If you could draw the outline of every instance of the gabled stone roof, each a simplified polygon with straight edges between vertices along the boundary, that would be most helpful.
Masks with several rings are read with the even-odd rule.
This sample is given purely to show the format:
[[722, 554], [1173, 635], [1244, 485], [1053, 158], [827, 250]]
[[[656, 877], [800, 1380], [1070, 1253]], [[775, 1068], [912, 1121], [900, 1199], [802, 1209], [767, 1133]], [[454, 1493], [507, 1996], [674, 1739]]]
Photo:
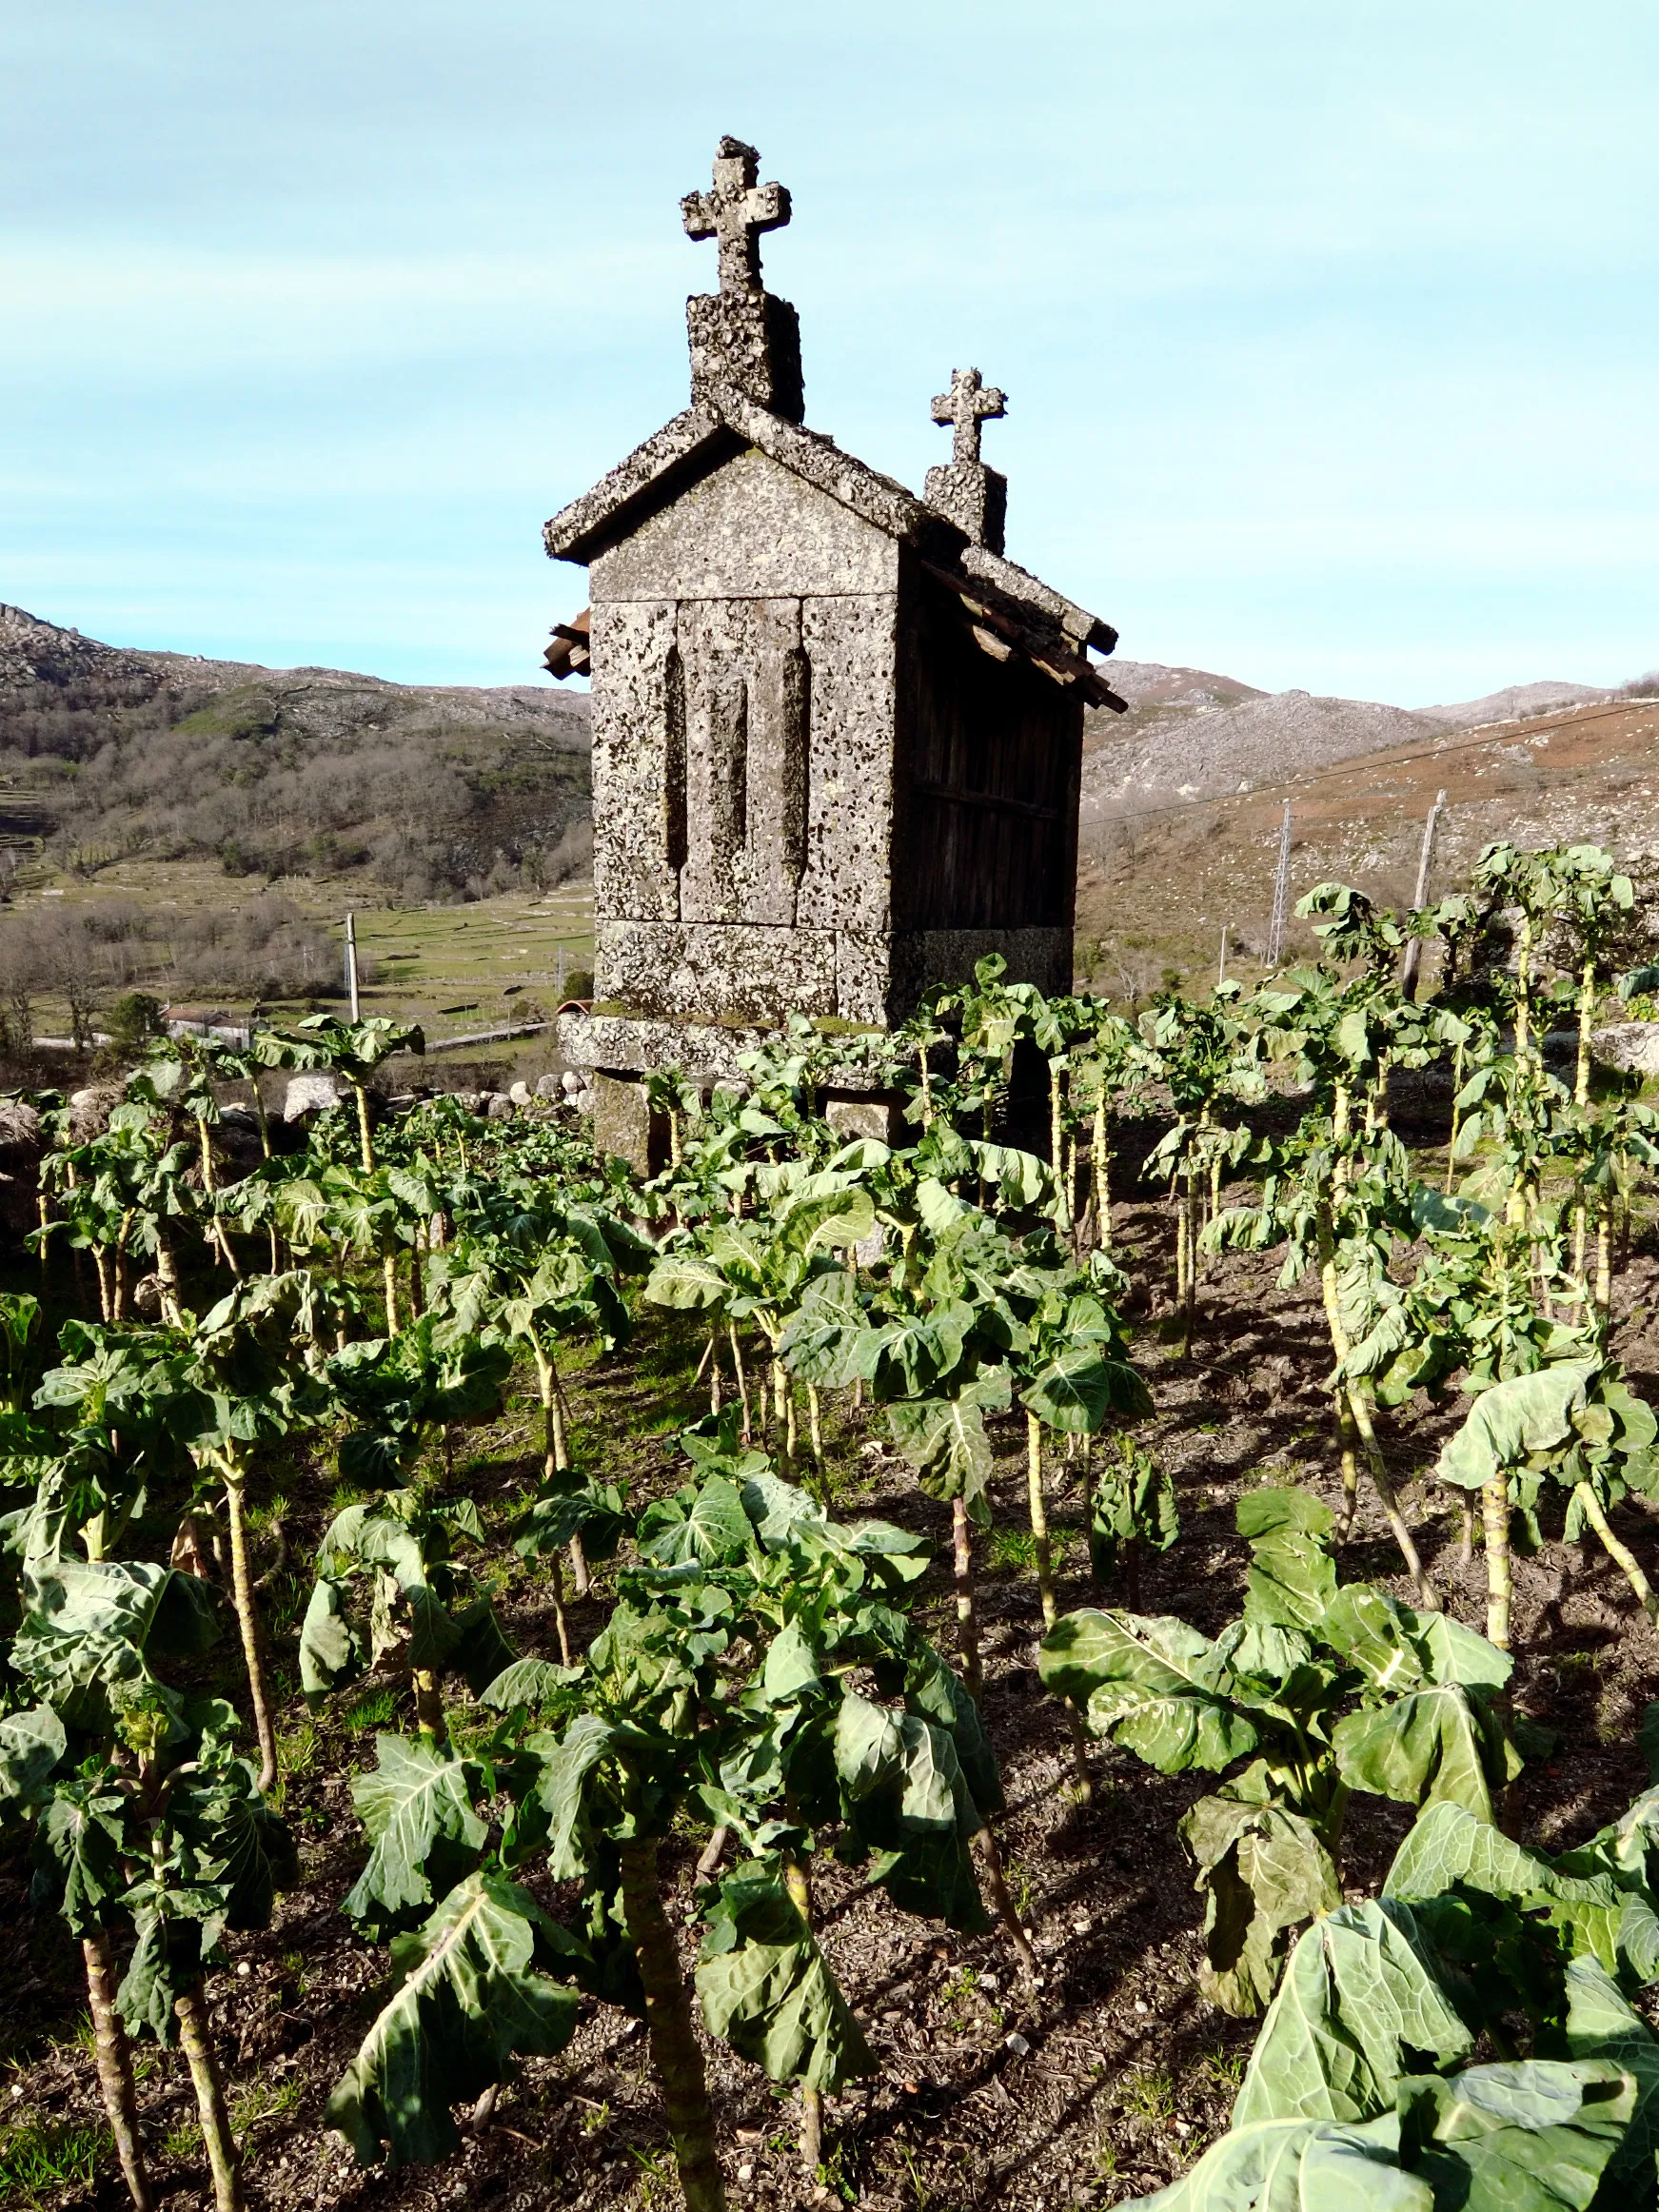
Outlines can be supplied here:
[[879, 530], [924, 553], [937, 574], [960, 571], [959, 588], [1001, 611], [1010, 642], [1028, 651], [1042, 644], [1042, 633], [1057, 633], [1061, 661], [1092, 678], [1085, 690], [1105, 694], [1094, 703], [1118, 704], [1086, 663], [1086, 648], [1109, 654], [1117, 641], [1115, 629], [1002, 556], [971, 543], [958, 525], [901, 484], [839, 449], [832, 439], [789, 422], [736, 389], [704, 386], [698, 403], [667, 424], [584, 494], [545, 523], [544, 542], [549, 557], [585, 564], [628, 535], [692, 484], [738, 451], [756, 448]]
[[791, 423], [737, 390], [705, 389], [700, 400], [641, 445], [589, 491], [546, 523], [543, 538], [549, 556], [585, 563], [628, 534], [685, 485], [735, 452], [750, 447], [759, 449], [875, 527], [906, 543], [937, 543], [945, 555], [963, 541], [961, 532], [899, 484], [874, 471], [835, 445], [834, 441]]

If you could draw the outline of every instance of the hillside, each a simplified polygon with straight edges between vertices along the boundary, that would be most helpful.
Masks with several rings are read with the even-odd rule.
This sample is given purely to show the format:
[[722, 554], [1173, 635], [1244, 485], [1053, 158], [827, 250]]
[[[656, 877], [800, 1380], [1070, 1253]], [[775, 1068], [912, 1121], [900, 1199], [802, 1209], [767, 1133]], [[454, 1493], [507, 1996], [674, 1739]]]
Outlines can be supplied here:
[[1409, 741], [1329, 762], [1312, 745], [1297, 758], [1295, 717], [1278, 777], [1225, 796], [1096, 806], [1084, 821], [1076, 914], [1083, 958], [1104, 988], [1140, 992], [1171, 966], [1195, 981], [1215, 973], [1222, 923], [1230, 924], [1234, 962], [1249, 968], [1266, 947], [1284, 802], [1293, 807], [1292, 901], [1317, 881], [1338, 876], [1396, 907], [1410, 902], [1424, 821], [1439, 789], [1448, 793], [1429, 896], [1463, 879], [1483, 845], [1497, 837], [1540, 845], [1583, 839], [1605, 843], [1629, 861], [1659, 861], [1659, 699], [1594, 694], [1590, 703], [1477, 729], [1428, 728], [1432, 716], [1405, 717], [1413, 731]]
[[344, 876], [406, 901], [548, 887], [584, 864], [589, 794], [587, 700], [540, 685], [482, 689], [406, 686], [319, 667], [287, 670], [110, 647], [7, 605], [0, 612], [0, 839], [42, 838], [46, 860], [85, 879], [118, 862], [216, 859], [228, 876]]

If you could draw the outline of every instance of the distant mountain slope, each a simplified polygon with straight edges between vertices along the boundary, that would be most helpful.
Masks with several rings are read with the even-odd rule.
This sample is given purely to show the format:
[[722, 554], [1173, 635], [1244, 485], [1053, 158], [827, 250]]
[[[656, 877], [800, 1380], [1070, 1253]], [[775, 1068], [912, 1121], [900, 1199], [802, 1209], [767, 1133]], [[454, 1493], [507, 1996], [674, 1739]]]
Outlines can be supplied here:
[[1467, 728], [1604, 701], [1616, 696], [1612, 690], [1557, 681], [1542, 681], [1508, 687], [1472, 701], [1417, 710], [1421, 719], [1441, 727]]
[[1116, 734], [1097, 720], [1083, 766], [1084, 821], [1238, 790], [1429, 735], [1432, 725], [1404, 709], [1378, 703], [1322, 698], [1294, 690], [1273, 695], [1254, 693], [1216, 706], [1173, 701]]
[[[1293, 805], [1292, 902], [1319, 880], [1334, 878], [1355, 883], [1384, 904], [1409, 904], [1424, 821], [1438, 790], [1448, 793], [1429, 894], [1433, 898], [1463, 881], [1484, 843], [1501, 837], [1532, 846], [1582, 840], [1605, 843], [1647, 878], [1659, 877], [1659, 700], [1620, 696], [1484, 730], [1417, 728], [1408, 743], [1325, 764], [1295, 768], [1254, 790], [1101, 813], [1084, 823], [1077, 902], [1079, 938], [1099, 944], [1098, 980], [1109, 989], [1146, 990], [1168, 966], [1197, 981], [1215, 971], [1222, 924], [1229, 925], [1233, 962], [1249, 967], [1266, 946], [1284, 801]], [[1292, 920], [1290, 949], [1311, 945], [1305, 927]]]
[[284, 669], [114, 648], [0, 604], [0, 769], [11, 787], [0, 801], [0, 835], [44, 831], [54, 860], [85, 871], [115, 859], [218, 857], [231, 874], [359, 874], [405, 899], [511, 889], [559, 879], [585, 861], [590, 793], [587, 699], [531, 684], [496, 688], [403, 686], [366, 676], [318, 668]]

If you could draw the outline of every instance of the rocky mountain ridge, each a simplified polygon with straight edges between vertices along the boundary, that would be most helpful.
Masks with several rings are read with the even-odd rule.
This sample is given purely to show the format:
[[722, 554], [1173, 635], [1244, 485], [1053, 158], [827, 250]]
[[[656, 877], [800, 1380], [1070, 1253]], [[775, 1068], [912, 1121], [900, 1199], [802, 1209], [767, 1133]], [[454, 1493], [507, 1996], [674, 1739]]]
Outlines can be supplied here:
[[1414, 710], [1381, 702], [1313, 695], [1298, 688], [1272, 694], [1207, 672], [1114, 661], [1107, 665], [1110, 680], [1131, 705], [1127, 716], [1092, 715], [1086, 739], [1083, 788], [1083, 822], [1119, 819], [1189, 801], [1254, 790], [1333, 765], [1461, 730], [1606, 701], [1621, 695], [1608, 689], [1548, 680], [1507, 687], [1477, 700]]

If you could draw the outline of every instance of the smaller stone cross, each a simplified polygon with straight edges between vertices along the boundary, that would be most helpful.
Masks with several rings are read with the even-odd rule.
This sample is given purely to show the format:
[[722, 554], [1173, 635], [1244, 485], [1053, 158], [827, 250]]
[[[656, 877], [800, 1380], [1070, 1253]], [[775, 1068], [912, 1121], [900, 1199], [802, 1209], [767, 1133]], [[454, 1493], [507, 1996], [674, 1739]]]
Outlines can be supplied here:
[[693, 239], [718, 238], [720, 291], [723, 295], [751, 293], [760, 287], [760, 234], [788, 225], [792, 208], [787, 189], [775, 182], [758, 187], [759, 155], [755, 148], [727, 135], [719, 142], [714, 159], [712, 189], [684, 195], [681, 205], [685, 232]]
[[932, 400], [932, 420], [937, 424], [954, 426], [953, 464], [980, 464], [981, 423], [986, 419], [1000, 419], [1006, 415], [1006, 398], [999, 388], [983, 386], [978, 368], [953, 369], [950, 391]]

